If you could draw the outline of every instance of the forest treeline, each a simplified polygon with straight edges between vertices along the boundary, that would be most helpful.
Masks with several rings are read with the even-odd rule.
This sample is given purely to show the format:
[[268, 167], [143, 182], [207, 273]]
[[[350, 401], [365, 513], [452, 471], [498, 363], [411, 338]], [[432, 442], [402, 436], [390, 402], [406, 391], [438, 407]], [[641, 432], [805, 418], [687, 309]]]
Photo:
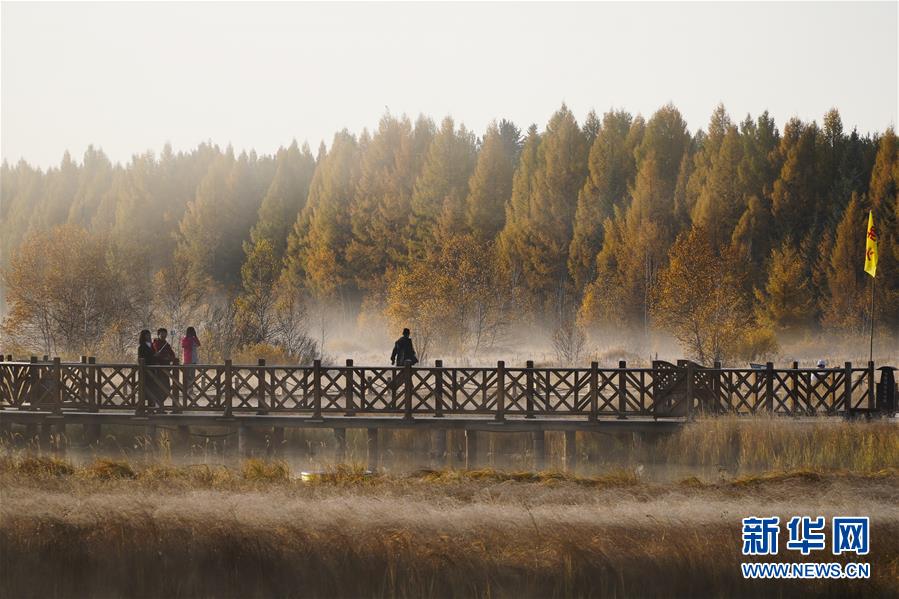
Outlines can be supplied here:
[[311, 315], [325, 308], [342, 320], [412, 326], [423, 354], [439, 343], [441, 354], [474, 355], [510, 341], [513, 325], [549, 331], [560, 358], [578, 359], [586, 346], [606, 339], [640, 346], [652, 331], [664, 331], [678, 339], [687, 353], [705, 362], [771, 355], [781, 343], [830, 335], [862, 336], [870, 322], [870, 279], [862, 271], [867, 210], [873, 210], [880, 235], [876, 314], [881, 336], [899, 333], [899, 247], [897, 243], [899, 150], [893, 128], [872, 136], [845, 130], [837, 109], [827, 113], [820, 124], [791, 119], [780, 129], [768, 113], [736, 121], [719, 105], [705, 128], [691, 133], [678, 109], [668, 104], [647, 118], [620, 110], [588, 114], [581, 124], [564, 104], [541, 130], [534, 124], [524, 131], [505, 119], [493, 123], [480, 136], [453, 121], [384, 115], [375, 131], [336, 133], [328, 148], [294, 144], [265, 156], [204, 144], [189, 152], [135, 155], [126, 165], [113, 164], [99, 149], [88, 148], [79, 164], [67, 153], [58, 166], [43, 171], [23, 162], [2, 165], [0, 236], [5, 286], [4, 345], [42, 353], [119, 355], [131, 350], [137, 329], [157, 322], [180, 330], [195, 322], [209, 341], [210, 357], [270, 355], [303, 362], [318, 353]]

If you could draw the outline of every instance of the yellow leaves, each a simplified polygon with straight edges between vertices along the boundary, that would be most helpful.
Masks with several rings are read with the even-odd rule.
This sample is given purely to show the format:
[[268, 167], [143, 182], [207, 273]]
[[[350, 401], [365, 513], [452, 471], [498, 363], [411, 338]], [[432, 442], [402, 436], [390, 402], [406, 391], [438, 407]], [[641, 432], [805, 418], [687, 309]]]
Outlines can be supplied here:
[[761, 352], [772, 351], [775, 346], [771, 337], [760, 333], [743, 291], [744, 267], [731, 251], [715, 252], [704, 228], [695, 227], [678, 237], [669, 254], [669, 265], [660, 272], [657, 286], [653, 289], [651, 311], [655, 323], [673, 334], [687, 351], [705, 365], [717, 360], [724, 361], [738, 357], [753, 357]]
[[456, 350], [477, 349], [485, 332], [493, 333], [502, 321], [502, 302], [495, 281], [492, 253], [489, 245], [477, 242], [472, 235], [445, 237], [441, 246], [430, 253], [423, 259], [398, 272], [392, 279], [388, 289], [385, 313], [395, 328], [410, 327], [422, 354], [426, 351], [428, 342], [439, 337], [442, 350]]

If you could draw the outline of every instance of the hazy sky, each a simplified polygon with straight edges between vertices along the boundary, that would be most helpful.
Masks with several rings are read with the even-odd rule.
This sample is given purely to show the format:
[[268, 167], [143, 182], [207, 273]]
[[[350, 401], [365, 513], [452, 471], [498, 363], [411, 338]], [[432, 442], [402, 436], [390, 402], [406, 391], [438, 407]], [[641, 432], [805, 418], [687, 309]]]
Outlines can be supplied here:
[[564, 100], [581, 120], [592, 107], [601, 112], [615, 106], [646, 115], [671, 100], [683, 113], [692, 130], [705, 126], [715, 105], [721, 101], [736, 119], [768, 109], [781, 127], [786, 118], [819, 119], [830, 107], [839, 107], [846, 128], [877, 132], [897, 122], [897, 3], [554, 3], [246, 4], [240, 3], [66, 4], [2, 2], [2, 123], [2, 157], [13, 162], [22, 157], [41, 166], [56, 164], [67, 148], [78, 161], [88, 144], [100, 145], [114, 161], [127, 161], [132, 154], [171, 143], [175, 149], [189, 149], [206, 140], [269, 153], [296, 138], [315, 147], [340, 128], [374, 128], [383, 112], [431, 115], [436, 121], [448, 113], [480, 134], [492, 118], [509, 118], [523, 128], [535, 121], [541, 128]]

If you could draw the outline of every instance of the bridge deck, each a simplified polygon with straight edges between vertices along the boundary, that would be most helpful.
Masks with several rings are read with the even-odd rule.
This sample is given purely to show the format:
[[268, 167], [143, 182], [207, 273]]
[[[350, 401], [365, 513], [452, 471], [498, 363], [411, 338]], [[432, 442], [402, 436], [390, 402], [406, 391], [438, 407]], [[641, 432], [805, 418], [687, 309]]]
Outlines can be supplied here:
[[543, 426], [529, 422], [571, 422], [563, 426], [588, 426], [587, 422], [623, 419], [685, 419], [699, 412], [714, 414], [845, 415], [876, 410], [887, 412], [896, 408], [877, 399], [874, 364], [859, 369], [848, 363], [837, 369], [776, 368], [770, 363], [759, 369], [705, 368], [690, 362], [654, 362], [651, 368], [630, 368], [622, 361], [617, 368], [600, 368], [596, 362], [585, 368], [508, 367], [501, 361], [494, 367], [444, 367], [439, 360], [433, 367], [356, 366], [348, 359], [345, 366], [322, 365], [300, 366], [239, 365], [149, 366], [142, 364], [99, 364], [85, 358], [78, 364], [33, 359], [29, 362], [0, 361], [0, 411], [48, 412], [53, 414], [122, 412], [123, 417], [145, 416], [160, 408], [202, 418], [283, 417], [341, 422], [345, 419], [382, 418], [386, 421], [430, 419], [465, 422], [474, 417], [486, 422], [528, 419], [522, 426]]
[[0, 410], [0, 423], [35, 424], [49, 424], [58, 423], [82, 425], [92, 424], [123, 425], [217, 426], [230, 427], [242, 426], [259, 427], [347, 429], [352, 428], [439, 429], [471, 430], [497, 432], [560, 431], [631, 432], [672, 432], [681, 427], [686, 420], [679, 418], [656, 419], [647, 417], [617, 418], [601, 418], [593, 421], [563, 417], [544, 417], [532, 419], [513, 417], [501, 421], [481, 416], [418, 417], [407, 419], [400, 415], [389, 416], [369, 415], [312, 417], [307, 415], [287, 415], [235, 414], [230, 417], [208, 412], [138, 415], [119, 411], [97, 412], [67, 411], [58, 414], [44, 411], [18, 410]]

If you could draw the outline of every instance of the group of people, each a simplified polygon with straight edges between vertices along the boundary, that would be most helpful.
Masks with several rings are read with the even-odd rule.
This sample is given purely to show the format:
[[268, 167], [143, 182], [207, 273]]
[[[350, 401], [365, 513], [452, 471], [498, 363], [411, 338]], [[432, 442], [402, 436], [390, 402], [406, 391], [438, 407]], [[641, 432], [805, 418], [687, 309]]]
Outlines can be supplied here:
[[[154, 366], [166, 366], [178, 364], [178, 359], [174, 350], [168, 340], [168, 331], [164, 328], [158, 328], [155, 340], [152, 336], [150, 330], [145, 329], [140, 332], [137, 355], [138, 360], [142, 360], [145, 365]], [[147, 402], [151, 408], [161, 413], [163, 412], [165, 399], [171, 394], [172, 384], [169, 373], [164, 369], [150, 369], [148, 373]], [[199, 350], [201, 344], [194, 327], [188, 327], [181, 341], [181, 358], [180, 363], [184, 365], [199, 364]], [[193, 382], [194, 372], [192, 368], [184, 369], [184, 384], [185, 394], [189, 390]]]
[[[159, 328], [154, 339], [149, 329], [142, 330], [139, 335], [137, 355], [138, 360], [149, 366], [171, 366], [179, 363], [177, 356], [168, 339], [168, 329]], [[166, 398], [170, 396], [172, 391], [172, 381], [167, 369], [154, 368], [148, 370], [147, 398], [148, 408], [158, 413], [164, 413], [164, 405]], [[395, 342], [390, 363], [401, 367], [408, 361], [414, 366], [418, 361], [412, 342], [409, 329], [404, 327], [401, 337]], [[201, 343], [193, 326], [187, 328], [184, 336], [181, 340], [181, 354], [180, 365], [194, 365], [199, 363], [199, 350]], [[186, 368], [184, 372], [183, 385], [184, 393], [189, 394], [195, 374], [193, 368]], [[397, 387], [402, 381], [402, 376], [398, 376], [390, 383]]]

